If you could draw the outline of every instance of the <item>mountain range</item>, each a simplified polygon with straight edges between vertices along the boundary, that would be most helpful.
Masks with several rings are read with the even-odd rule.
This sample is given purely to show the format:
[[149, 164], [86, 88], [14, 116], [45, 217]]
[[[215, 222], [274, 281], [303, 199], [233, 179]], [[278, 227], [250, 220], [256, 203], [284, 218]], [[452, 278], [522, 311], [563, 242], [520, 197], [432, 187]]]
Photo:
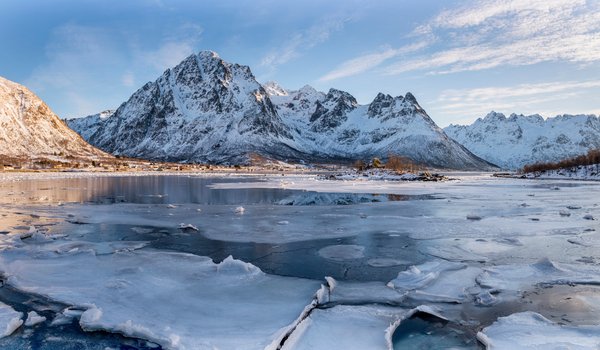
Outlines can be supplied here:
[[392, 154], [408, 157], [416, 162], [434, 167], [458, 169], [492, 169], [493, 165], [476, 156], [450, 137], [433, 122], [411, 93], [394, 97], [380, 92], [370, 104], [360, 106], [352, 94], [331, 88], [326, 94], [308, 86], [290, 92], [272, 81], [263, 85], [257, 82], [249, 67], [224, 61], [215, 52], [203, 51], [188, 57], [175, 67], [166, 70], [156, 81], [145, 84], [115, 111], [71, 120], [67, 123], [90, 143], [112, 154], [167, 161], [238, 164], [247, 162], [252, 154], [290, 161], [325, 162], [352, 161], [358, 159], [384, 158]]
[[508, 117], [501, 113], [491, 112], [483, 118], [479, 118], [472, 125], [450, 125], [444, 129], [447, 134], [478, 156], [505, 169], [515, 170], [521, 168], [525, 165], [542, 162], [555, 162], [559, 160], [585, 154], [591, 149], [600, 149], [600, 118], [594, 115], [562, 115], [546, 119], [537, 114], [528, 116], [512, 114]]
[[61, 161], [77, 159], [87, 159], [112, 158], [111, 156], [91, 146], [79, 135], [71, 129], [56, 115], [50, 109], [40, 98], [24, 86], [0, 77], [0, 128], [0, 156], [15, 159], [31, 160], [42, 159], [57, 161]]

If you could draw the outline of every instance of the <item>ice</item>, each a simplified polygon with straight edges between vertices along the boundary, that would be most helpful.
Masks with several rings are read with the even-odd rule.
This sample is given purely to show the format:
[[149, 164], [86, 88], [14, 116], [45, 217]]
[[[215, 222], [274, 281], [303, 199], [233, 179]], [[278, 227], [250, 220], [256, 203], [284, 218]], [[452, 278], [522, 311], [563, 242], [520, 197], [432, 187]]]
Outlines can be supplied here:
[[179, 229], [183, 231], [184, 232], [196, 232], [200, 230], [195, 226], [191, 224], [181, 223], [179, 225]]
[[241, 206], [239, 206], [235, 208], [234, 212], [237, 214], [244, 214], [245, 210], [245, 208]]
[[475, 286], [477, 276], [481, 275], [482, 269], [475, 267], [471, 267], [467, 265], [439, 260], [441, 261], [432, 261], [416, 266], [412, 266], [405, 271], [400, 272], [396, 278], [388, 283], [388, 287], [393, 288], [400, 292], [404, 292], [409, 298], [423, 302], [461, 303], [470, 298], [470, 294], [467, 290]]
[[[316, 281], [267, 275], [253, 265], [229, 258], [217, 265], [208, 258], [189, 254], [159, 251], [149, 249], [116, 251], [111, 254], [94, 254], [94, 243], [69, 242], [69, 245], [86, 246], [87, 250], [65, 253], [54, 253], [55, 244], [29, 245], [0, 251], [0, 268], [7, 277], [7, 283], [20, 290], [44, 296], [55, 301], [77, 306], [85, 310], [79, 320], [85, 330], [106, 330], [149, 340], [171, 349], [275, 349], [287, 333], [314, 302], [314, 296], [320, 284]], [[20, 314], [12, 312], [9, 319], [20, 318]], [[105, 246], [99, 245], [98, 250], [104, 250]]]
[[516, 264], [495, 266], [484, 268], [484, 272], [476, 279], [481, 286], [500, 291], [506, 290], [513, 291], [523, 291], [539, 284], [554, 285], [572, 284], [595, 285], [600, 284], [600, 270], [589, 265], [563, 264], [556, 263], [547, 259], [542, 259], [536, 263], [527, 265]]
[[16, 311], [10, 306], [0, 302], [0, 338], [5, 337], [10, 335], [23, 324], [23, 319], [22, 321], [23, 314]]
[[330, 277], [326, 277], [327, 282], [327, 286], [324, 286], [318, 299], [320, 305], [331, 304], [345, 304], [356, 305], [372, 303], [391, 305], [400, 305], [404, 302], [406, 293], [401, 292], [389, 287], [383, 282], [360, 282], [338, 281]]
[[374, 267], [390, 267], [404, 265], [409, 265], [410, 263], [409, 261], [389, 258], [372, 258], [374, 259], [369, 259], [367, 262], [368, 265]]
[[42, 316], [41, 316], [34, 311], [30, 311], [27, 316], [27, 318], [25, 322], [25, 326], [33, 326], [43, 322], [46, 321], [46, 317]]
[[486, 345], [487, 349], [505, 349], [509, 350], [514, 349], [552, 350], [567, 349], [579, 350], [588, 349], [596, 349], [600, 348], [600, 326], [583, 326], [575, 327], [559, 325], [550, 321], [539, 314], [534, 312], [523, 312], [500, 318], [490, 326], [487, 327], [477, 334], [478, 339]]
[[373, 305], [357, 306], [338, 305], [327, 309], [316, 309], [311, 312], [310, 316], [303, 320], [284, 345], [283, 350], [322, 349], [334, 350], [338, 349], [342, 350], [387, 349], [393, 349], [392, 336], [398, 325], [404, 320], [419, 312], [432, 313], [437, 316], [436, 312], [426, 307], [421, 307], [409, 310], [384, 306]]
[[331, 245], [323, 248], [319, 250], [319, 255], [326, 259], [337, 261], [341, 261], [359, 259], [364, 257], [364, 247], [357, 245]]

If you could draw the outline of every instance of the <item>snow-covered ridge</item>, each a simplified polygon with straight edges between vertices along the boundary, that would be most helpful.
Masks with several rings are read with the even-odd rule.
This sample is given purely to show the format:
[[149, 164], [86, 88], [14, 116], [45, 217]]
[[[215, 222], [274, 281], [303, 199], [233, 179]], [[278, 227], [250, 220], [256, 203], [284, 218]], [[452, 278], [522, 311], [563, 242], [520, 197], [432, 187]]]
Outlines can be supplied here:
[[114, 115], [115, 110], [107, 110], [82, 118], [76, 118], [65, 120], [68, 126], [79, 133], [84, 139], [87, 139], [96, 132], [103, 122], [107, 119]]
[[491, 112], [485, 117], [477, 119], [473, 124], [464, 126], [458, 125], [450, 125], [444, 129], [448, 135], [463, 145], [476, 155], [488, 161], [507, 169], [518, 169], [527, 164], [543, 162], [553, 162], [587, 153], [591, 149], [600, 148], [600, 119], [594, 115], [562, 115], [546, 119], [537, 114], [528, 116], [512, 114], [508, 117], [501, 113]]
[[0, 128], [0, 155], [10, 157], [31, 159], [41, 157], [53, 158], [70, 156], [75, 157], [109, 157], [105, 153], [91, 146], [59, 119], [42, 100], [24, 86], [0, 77]]
[[257, 82], [249, 67], [226, 62], [209, 50], [188, 57], [175, 67], [168, 70], [154, 82], [147, 83], [118, 108], [112, 117], [104, 119], [92, 116], [80, 121], [71, 121], [70, 125], [91, 143], [113, 154], [161, 160], [218, 163], [239, 163], [248, 162], [250, 154], [255, 153], [271, 158], [325, 162], [377, 157], [384, 158], [391, 154], [398, 154], [431, 166], [461, 169], [478, 169], [489, 168], [490, 164], [476, 157], [444, 133], [431, 119], [410, 93], [395, 97], [379, 94], [371, 104], [360, 106], [352, 95], [341, 90], [331, 89], [326, 93], [320, 92], [309, 86], [296, 90], [288, 90], [271, 81], [262, 85]]

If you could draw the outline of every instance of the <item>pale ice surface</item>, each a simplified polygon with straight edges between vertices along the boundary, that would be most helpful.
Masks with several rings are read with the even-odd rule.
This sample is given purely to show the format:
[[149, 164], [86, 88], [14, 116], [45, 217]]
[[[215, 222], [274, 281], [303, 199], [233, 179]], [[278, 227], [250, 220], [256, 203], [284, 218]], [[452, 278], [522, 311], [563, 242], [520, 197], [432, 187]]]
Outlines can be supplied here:
[[27, 318], [25, 322], [25, 326], [33, 326], [43, 322], [46, 321], [46, 317], [42, 316], [41, 316], [34, 311], [30, 311], [27, 316]]
[[523, 312], [500, 318], [490, 326], [486, 327], [477, 335], [479, 340], [485, 344], [488, 350], [510, 350], [514, 349], [533, 350], [561, 350], [566, 349], [591, 350], [600, 348], [600, 326], [582, 326], [576, 327], [559, 325], [534, 312]]
[[391, 338], [385, 333], [393, 324], [411, 315], [411, 310], [381, 306], [351, 306], [341, 305], [330, 308], [314, 310], [309, 316], [301, 322], [293, 334], [284, 345], [283, 350], [322, 349], [337, 350], [392, 349]]
[[22, 321], [23, 314], [16, 311], [10, 306], [0, 302], [0, 338], [5, 337], [10, 335], [23, 324], [23, 319]]
[[[229, 258], [217, 265], [208, 258], [181, 253], [146, 250], [122, 251], [116, 250], [111, 254], [97, 254], [92, 243], [81, 244], [87, 249], [77, 251], [61, 249], [64, 243], [54, 242], [43, 244], [27, 244], [3, 250], [0, 254], [0, 268], [8, 277], [7, 281], [11, 286], [27, 292], [45, 296], [54, 300], [88, 309], [81, 315], [80, 323], [84, 330], [106, 330], [151, 340], [171, 349], [256, 349], [275, 348], [307, 306], [311, 304], [320, 284], [315, 281], [266, 275], [253, 265]], [[7, 313], [12, 319], [21, 314]], [[77, 242], [68, 242], [69, 247]], [[93, 271], [93, 279], [88, 275]], [[105, 251], [101, 245], [98, 250]]]

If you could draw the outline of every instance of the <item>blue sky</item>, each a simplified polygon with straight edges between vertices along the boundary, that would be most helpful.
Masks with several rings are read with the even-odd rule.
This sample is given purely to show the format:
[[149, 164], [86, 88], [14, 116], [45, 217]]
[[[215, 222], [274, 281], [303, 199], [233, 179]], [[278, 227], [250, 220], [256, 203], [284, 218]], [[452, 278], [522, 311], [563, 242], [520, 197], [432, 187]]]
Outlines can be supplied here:
[[600, 113], [600, 0], [501, 0], [423, 1], [393, 0], [367, 1], [347, 0], [307, 1], [258, 0], [254, 1], [132, 0], [4, 0], [0, 14], [0, 75], [30, 87], [60, 116], [66, 118], [82, 116], [117, 107], [145, 82], [154, 80], [166, 69], [176, 64], [188, 55], [201, 50], [214, 50], [227, 61], [249, 65], [260, 82], [275, 80], [288, 89], [296, 89], [308, 83], [324, 92], [333, 87], [350, 92], [362, 103], [368, 103], [380, 92], [403, 96], [409, 90], [440, 126], [456, 123], [468, 123], [492, 110], [507, 113], [541, 114], [546, 117], [564, 113]]

